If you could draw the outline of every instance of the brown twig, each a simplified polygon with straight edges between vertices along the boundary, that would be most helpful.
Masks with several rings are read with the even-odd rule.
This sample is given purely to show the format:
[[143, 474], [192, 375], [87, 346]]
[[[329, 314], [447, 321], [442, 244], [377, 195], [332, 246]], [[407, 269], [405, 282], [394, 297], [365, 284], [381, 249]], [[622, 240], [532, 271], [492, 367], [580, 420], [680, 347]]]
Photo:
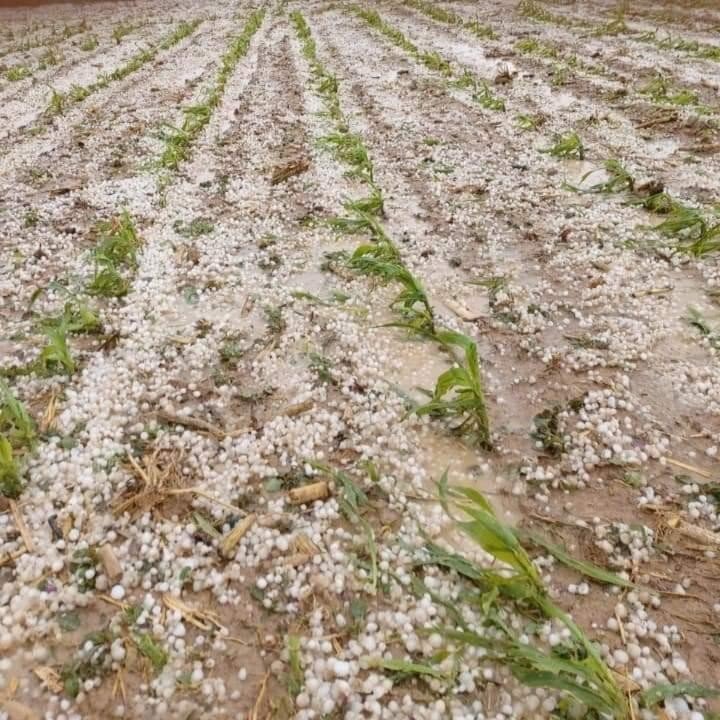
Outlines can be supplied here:
[[262, 706], [266, 692], [267, 687], [267, 683], [270, 673], [271, 672], [267, 671], [263, 678], [259, 692], [255, 703], [252, 711], [250, 715], [249, 720], [259, 720], [259, 712]]
[[28, 553], [34, 553], [34, 547], [31, 536], [28, 529], [23, 516], [14, 499], [9, 501], [10, 508], [16, 527], [22, 538], [26, 549]]

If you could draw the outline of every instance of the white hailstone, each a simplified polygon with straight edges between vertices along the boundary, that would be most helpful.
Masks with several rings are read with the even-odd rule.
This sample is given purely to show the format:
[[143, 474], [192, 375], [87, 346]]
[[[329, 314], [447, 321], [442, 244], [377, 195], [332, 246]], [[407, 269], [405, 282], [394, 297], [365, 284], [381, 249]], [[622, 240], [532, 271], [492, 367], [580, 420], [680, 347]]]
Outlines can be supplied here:
[[344, 678], [350, 676], [350, 669], [351, 671], [350, 663], [343, 660], [333, 660], [330, 665], [330, 669], [335, 675], [335, 677], [339, 677]]
[[116, 640], [112, 643], [111, 650], [111, 656], [112, 660], [119, 663], [123, 661], [126, 655], [126, 651], [122, 640]]
[[247, 670], [245, 667], [241, 667], [238, 673], [238, 679], [241, 681], [245, 681], [247, 677]]
[[629, 661], [629, 655], [625, 650], [619, 649], [613, 653], [614, 660], [621, 665], [627, 665]]
[[119, 584], [112, 586], [110, 595], [114, 600], [121, 601], [125, 596], [125, 590], [123, 586]]

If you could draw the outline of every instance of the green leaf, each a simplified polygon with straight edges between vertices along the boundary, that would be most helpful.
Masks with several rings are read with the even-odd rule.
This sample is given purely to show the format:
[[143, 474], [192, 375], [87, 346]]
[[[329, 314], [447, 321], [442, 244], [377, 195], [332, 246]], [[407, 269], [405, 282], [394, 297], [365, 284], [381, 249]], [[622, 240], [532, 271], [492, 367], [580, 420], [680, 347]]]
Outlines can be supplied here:
[[220, 539], [222, 536], [220, 532], [199, 512], [195, 512], [192, 516], [194, 522], [200, 530], [210, 537], [216, 539]]
[[523, 684], [530, 687], [552, 688], [569, 693], [589, 708], [594, 710], [604, 715], [616, 716], [616, 707], [607, 701], [596, 692], [568, 678], [549, 671], [541, 672], [519, 668], [511, 665], [511, 670], [514, 676]]
[[66, 632], [71, 632], [79, 628], [81, 624], [80, 616], [75, 612], [69, 611], [58, 613], [57, 620], [58, 624], [61, 629]]
[[350, 613], [352, 618], [356, 621], [360, 621], [364, 620], [367, 614], [367, 603], [363, 599], [359, 598], [353, 598], [350, 603]]
[[280, 492], [283, 488], [283, 482], [281, 478], [275, 477], [276, 478], [271, 478], [265, 481], [263, 485], [265, 492], [270, 493], [275, 493]]
[[288, 659], [290, 671], [288, 681], [288, 690], [293, 697], [298, 695], [302, 690], [304, 682], [304, 674], [300, 654], [300, 638], [294, 634], [287, 637], [287, 645]]
[[149, 659], [156, 672], [160, 672], [168, 661], [168, 656], [166, 651], [160, 646], [156, 642], [152, 636], [146, 633], [132, 637], [140, 653]]
[[469, 380], [467, 372], [461, 368], [456, 367], [448, 370], [441, 374], [437, 379], [434, 394], [435, 398], [439, 399], [447, 393], [451, 389], [459, 385], [465, 385], [469, 384]]
[[65, 692], [69, 697], [74, 698], [80, 693], [80, 678], [74, 673], [68, 673], [63, 679], [63, 687]]
[[597, 581], [630, 589], [634, 588], [634, 584], [614, 573], [591, 563], [574, 558], [561, 546], [555, 544], [535, 533], [516, 530], [515, 534], [521, 540], [528, 541], [546, 550], [559, 561], [567, 566], [576, 570], [582, 574]]
[[720, 690], [704, 686], [691, 682], [682, 682], [674, 684], [659, 684], [651, 687], [643, 691], [639, 696], [640, 702], [648, 708], [655, 706], [663, 700], [683, 695], [701, 698], [711, 698], [720, 697]]
[[447, 679], [447, 676], [436, 669], [428, 665], [403, 660], [374, 658], [366, 658], [368, 667], [383, 669], [389, 671], [409, 675], [427, 675], [437, 679]]

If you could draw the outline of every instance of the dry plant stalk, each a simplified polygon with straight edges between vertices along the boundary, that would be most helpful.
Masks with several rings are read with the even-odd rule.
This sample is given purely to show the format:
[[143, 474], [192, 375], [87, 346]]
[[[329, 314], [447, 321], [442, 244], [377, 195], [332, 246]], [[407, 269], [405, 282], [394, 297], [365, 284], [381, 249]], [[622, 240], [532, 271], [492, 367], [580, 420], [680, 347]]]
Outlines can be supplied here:
[[288, 494], [288, 498], [291, 503], [297, 505], [310, 503], [319, 500], [326, 499], [329, 495], [329, 486], [325, 480], [314, 483], [290, 490]]
[[257, 518], [256, 514], [251, 513], [236, 524], [236, 526], [225, 535], [220, 542], [220, 546], [221, 554], [227, 558], [231, 557], [235, 548], [240, 541], [249, 530], [255, 522]]
[[185, 415], [181, 415], [165, 411], [158, 411], [156, 415], [158, 420], [166, 423], [179, 425], [203, 432], [207, 433], [219, 440], [223, 439], [228, 435], [224, 430], [204, 420]]
[[63, 691], [63, 686], [58, 673], [52, 668], [48, 666], [40, 666], [33, 668], [33, 672], [50, 691], [58, 694]]
[[290, 405], [287, 406], [282, 413], [284, 415], [290, 417], [294, 417], [310, 410], [313, 408], [314, 404], [313, 400], [307, 400], [302, 402]]
[[671, 464], [682, 469], [692, 472], [706, 479], [710, 479], [712, 477], [710, 473], [696, 466], [685, 463], [668, 457], [666, 461]]
[[291, 161], [287, 164], [276, 167], [273, 171], [271, 179], [271, 184], [276, 185], [292, 177], [305, 172], [309, 167], [310, 164], [308, 158], [302, 157]]
[[294, 567], [307, 563], [319, 552], [318, 548], [303, 532], [294, 538], [292, 545], [293, 554], [280, 558], [276, 564], [285, 566]]
[[268, 670], [263, 678], [263, 680], [255, 703], [252, 711], [249, 717], [249, 720], [259, 720], [260, 716], [259, 713], [264, 701], [266, 693], [268, 679], [270, 674]]
[[8, 553], [4, 555], [0, 556], [0, 567], [13, 562], [20, 557], [25, 554], [26, 550], [21, 550], [13, 553]]
[[132, 455], [127, 455], [128, 463], [133, 471], [136, 482], [134, 487], [127, 490], [113, 503], [113, 511], [118, 515], [128, 512], [135, 517], [154, 508], [173, 494], [172, 490], [179, 485], [181, 475], [178, 465], [178, 453], [163, 452], [164, 458], [160, 459], [160, 450], [156, 449], [153, 453], [144, 455], [140, 464]]
[[473, 322], [481, 319], [484, 315], [483, 313], [473, 312], [468, 308], [459, 302], [457, 302], [447, 297], [444, 301], [445, 306], [461, 319], [469, 322]]
[[0, 708], [7, 712], [9, 716], [13, 720], [40, 720], [40, 716], [31, 709], [28, 706], [13, 700], [0, 700]]
[[677, 515], [668, 518], [665, 522], [668, 527], [676, 531], [689, 538], [706, 545], [716, 545], [720, 546], [720, 535], [712, 532], [701, 527], [689, 524]]
[[58, 395], [54, 390], [50, 396], [48, 403], [39, 423], [39, 428], [40, 432], [44, 433], [54, 429], [56, 421], [58, 405]]
[[27, 551], [30, 553], [34, 552], [34, 547], [31, 536], [28, 529], [23, 516], [15, 500], [9, 500], [9, 505], [16, 527], [22, 538]]
[[103, 544], [98, 551], [106, 576], [111, 580], [115, 580], [119, 578], [123, 575], [122, 567], [111, 545], [107, 544]]
[[214, 612], [201, 610], [195, 608], [186, 604], [178, 598], [167, 593], [162, 596], [162, 600], [165, 606], [170, 610], [175, 611], [182, 615], [183, 619], [187, 622], [204, 631], [209, 631], [214, 627], [219, 630], [225, 629]]

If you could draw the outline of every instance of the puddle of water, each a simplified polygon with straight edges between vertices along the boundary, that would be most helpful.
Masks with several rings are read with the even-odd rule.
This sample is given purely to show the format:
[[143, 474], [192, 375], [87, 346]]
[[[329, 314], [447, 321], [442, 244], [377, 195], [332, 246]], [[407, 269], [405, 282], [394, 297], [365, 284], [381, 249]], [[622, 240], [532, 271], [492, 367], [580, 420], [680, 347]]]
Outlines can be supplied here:
[[576, 105], [578, 101], [575, 96], [567, 92], [556, 92], [551, 88], [547, 88], [545, 95], [543, 104], [546, 112], [561, 111], [566, 110]]
[[260, 337], [265, 330], [265, 321], [256, 307], [245, 315], [241, 311], [247, 301], [247, 295], [243, 293], [233, 293], [218, 297], [213, 297], [212, 300], [204, 299], [198, 302], [189, 302], [187, 295], [179, 294], [169, 311], [161, 314], [157, 320], [172, 334], [193, 336], [197, 321], [208, 321], [215, 324], [226, 324], [234, 328], [250, 333], [252, 337]]
[[450, 358], [425, 342], [414, 342], [409, 340], [399, 346], [392, 355], [395, 359], [392, 366], [387, 370], [387, 379], [418, 400], [427, 400], [426, 396], [419, 392], [417, 388], [432, 390], [439, 375], [451, 367]]
[[320, 271], [310, 270], [293, 276], [288, 282], [287, 286], [293, 290], [298, 291], [304, 291], [322, 297], [329, 289], [327, 280], [328, 276]]
[[588, 190], [594, 186], [605, 182], [609, 179], [609, 175], [603, 168], [599, 167], [595, 163], [582, 160], [562, 160], [565, 172], [565, 180], [570, 184], [582, 190]]
[[469, 487], [483, 494], [492, 505], [497, 515], [504, 522], [514, 523], [519, 518], [510, 510], [505, 496], [501, 494], [502, 487], [495, 482], [496, 475], [492, 467], [492, 463], [488, 461], [487, 453], [473, 448], [458, 438], [433, 431], [426, 434], [422, 439], [420, 445], [422, 449], [420, 460], [427, 473], [428, 479], [427, 491], [437, 495], [437, 488], [435, 484], [447, 470], [449, 485]]
[[648, 141], [645, 144], [648, 157], [652, 159], [661, 160], [666, 159], [673, 155], [678, 149], [680, 146], [679, 142], [673, 138], [661, 138]]

